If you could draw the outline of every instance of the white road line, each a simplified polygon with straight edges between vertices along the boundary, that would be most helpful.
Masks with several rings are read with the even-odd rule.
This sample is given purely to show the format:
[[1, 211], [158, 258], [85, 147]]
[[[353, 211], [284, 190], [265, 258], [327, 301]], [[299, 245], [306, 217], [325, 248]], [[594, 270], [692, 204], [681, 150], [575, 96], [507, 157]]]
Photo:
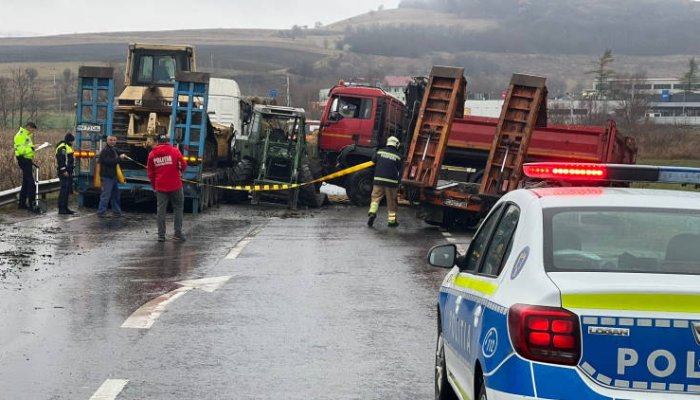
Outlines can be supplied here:
[[446, 231], [443, 231], [442, 234], [443, 236], [448, 237], [452, 237], [452, 234]]
[[192, 287], [182, 287], [165, 294], [145, 304], [132, 314], [121, 326], [122, 328], [141, 329], [150, 329], [157, 318], [161, 315], [167, 305], [194, 288]]
[[241, 240], [236, 244], [225, 258], [230, 260], [235, 259], [240, 255], [245, 248], [253, 239], [256, 236], [261, 232], [264, 227], [264, 225], [257, 227], [252, 230]]
[[107, 379], [101, 386], [92, 396], [89, 400], [114, 400], [121, 392], [129, 381], [125, 379]]
[[244, 238], [244, 239], [238, 242], [229, 253], [226, 257], [226, 259], [234, 259], [238, 257], [245, 248], [252, 240], [252, 238]]
[[222, 277], [206, 278], [202, 279], [177, 282], [181, 287], [158, 297], [145, 304], [133, 313], [121, 326], [122, 328], [139, 329], [150, 329], [154, 323], [164, 311], [167, 305], [186, 293], [194, 289], [199, 289], [207, 292], [212, 293], [226, 283], [232, 276], [224, 276]]

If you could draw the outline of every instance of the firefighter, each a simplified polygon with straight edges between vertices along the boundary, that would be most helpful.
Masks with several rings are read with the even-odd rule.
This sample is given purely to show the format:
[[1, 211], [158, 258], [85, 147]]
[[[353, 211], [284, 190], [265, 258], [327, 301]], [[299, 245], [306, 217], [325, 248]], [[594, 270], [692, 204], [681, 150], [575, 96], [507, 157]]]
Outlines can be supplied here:
[[27, 122], [24, 127], [20, 127], [14, 138], [14, 146], [15, 154], [19, 167], [22, 172], [22, 183], [19, 198], [18, 208], [32, 210], [34, 206], [36, 193], [34, 179], [32, 175], [33, 169], [33, 161], [35, 153], [35, 147], [33, 141], [32, 136], [37, 127], [33, 122]]
[[57, 172], [60, 183], [60, 190], [58, 200], [58, 214], [68, 215], [76, 213], [68, 208], [69, 200], [69, 196], [72, 191], [73, 183], [74, 161], [74, 152], [72, 146], [75, 139], [74, 135], [69, 132], [65, 136], [63, 140], [56, 146], [55, 153], [57, 164]]
[[388, 227], [397, 227], [399, 224], [397, 220], [397, 193], [403, 164], [399, 150], [399, 139], [391, 135], [387, 140], [387, 146], [377, 151], [373, 157], [375, 164], [373, 187], [369, 212], [368, 226], [373, 226], [382, 198], [386, 197], [388, 210]]

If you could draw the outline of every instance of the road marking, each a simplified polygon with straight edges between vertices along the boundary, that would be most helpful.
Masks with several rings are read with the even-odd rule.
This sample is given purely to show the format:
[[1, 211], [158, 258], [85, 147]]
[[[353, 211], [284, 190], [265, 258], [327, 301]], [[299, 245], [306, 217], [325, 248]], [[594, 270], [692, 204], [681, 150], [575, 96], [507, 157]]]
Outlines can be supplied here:
[[452, 234], [446, 231], [443, 231], [442, 234], [444, 236], [448, 238], [453, 236], [452, 235]]
[[91, 400], [114, 400], [121, 392], [129, 381], [125, 379], [109, 379], [105, 381], [90, 399]]
[[177, 282], [181, 287], [158, 297], [146, 303], [133, 313], [127, 319], [121, 326], [122, 328], [139, 329], [150, 329], [154, 323], [164, 311], [166, 306], [191, 290], [198, 289], [212, 293], [226, 283], [232, 276], [224, 276], [222, 277], [207, 278], [196, 280], [190, 280]]
[[245, 248], [253, 239], [256, 236], [261, 232], [265, 225], [254, 228], [247, 235], [236, 244], [225, 258], [230, 260], [235, 259], [240, 255]]
[[244, 238], [236, 244], [226, 257], [226, 259], [234, 259], [238, 257], [245, 248], [252, 240], [254, 238]]

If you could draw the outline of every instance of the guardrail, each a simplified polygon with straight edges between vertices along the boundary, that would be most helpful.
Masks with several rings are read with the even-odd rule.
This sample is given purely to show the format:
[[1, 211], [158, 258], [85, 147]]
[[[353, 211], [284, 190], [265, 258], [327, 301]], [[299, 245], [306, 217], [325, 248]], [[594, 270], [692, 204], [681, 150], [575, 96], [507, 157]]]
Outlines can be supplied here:
[[[42, 196], [42, 199], [48, 193], [55, 192], [60, 189], [60, 181], [58, 178], [56, 178], [39, 182], [39, 190], [38, 195]], [[18, 197], [21, 187], [14, 188], [0, 192], [0, 206], [4, 206], [18, 201]]]

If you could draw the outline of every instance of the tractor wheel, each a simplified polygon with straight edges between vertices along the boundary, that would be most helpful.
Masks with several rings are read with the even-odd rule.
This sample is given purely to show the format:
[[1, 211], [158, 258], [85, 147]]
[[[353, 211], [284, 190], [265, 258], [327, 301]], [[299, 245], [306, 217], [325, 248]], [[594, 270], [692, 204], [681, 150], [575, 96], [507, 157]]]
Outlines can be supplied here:
[[[299, 199], [301, 203], [311, 208], [318, 208], [322, 206], [326, 199], [326, 195], [319, 192], [316, 185], [307, 185], [299, 188]], [[308, 163], [303, 163], [301, 169], [301, 182], [307, 182], [311, 181], [315, 178], [312, 173]]]
[[371, 199], [371, 195], [373, 184], [373, 179], [374, 173], [372, 169], [366, 169], [354, 173], [348, 176], [346, 180], [346, 192], [350, 200], [357, 206], [369, 206]]
[[[235, 186], [240, 185], [247, 185], [252, 183], [255, 177], [255, 165], [250, 159], [243, 159], [235, 166], [232, 172], [231, 185]], [[246, 201], [248, 198], [248, 193], [245, 191], [241, 191], [227, 190], [224, 195], [224, 199], [230, 202], [237, 202]]]

